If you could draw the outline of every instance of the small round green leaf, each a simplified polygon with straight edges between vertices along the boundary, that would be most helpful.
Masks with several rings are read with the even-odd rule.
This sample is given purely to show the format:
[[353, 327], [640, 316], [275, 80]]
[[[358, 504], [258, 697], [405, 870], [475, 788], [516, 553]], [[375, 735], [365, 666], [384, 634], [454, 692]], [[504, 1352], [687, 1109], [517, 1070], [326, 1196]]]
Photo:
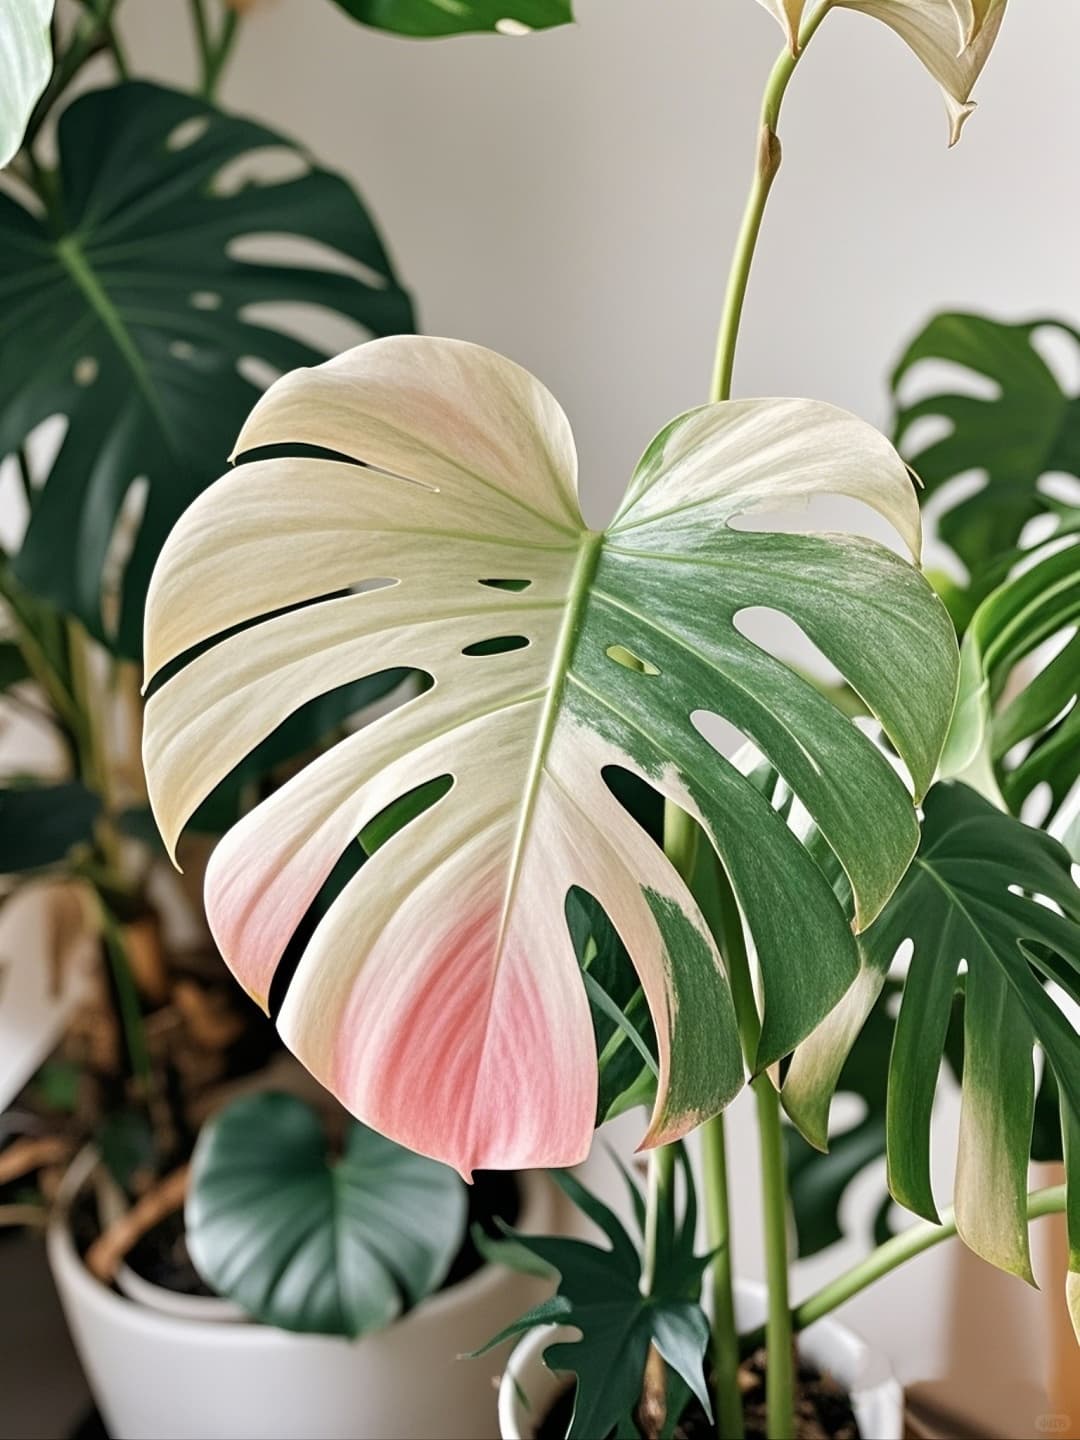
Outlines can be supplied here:
[[243, 1098], [223, 1110], [203, 1129], [195, 1151], [185, 1218], [190, 1256], [208, 1284], [259, 1320], [287, 1330], [356, 1336], [383, 1327], [438, 1288], [464, 1238], [467, 1206], [462, 1181], [443, 1165], [407, 1151], [359, 1124], [351, 1125], [341, 1157], [331, 1155], [319, 1116], [304, 1102], [286, 1094], [269, 1093]]

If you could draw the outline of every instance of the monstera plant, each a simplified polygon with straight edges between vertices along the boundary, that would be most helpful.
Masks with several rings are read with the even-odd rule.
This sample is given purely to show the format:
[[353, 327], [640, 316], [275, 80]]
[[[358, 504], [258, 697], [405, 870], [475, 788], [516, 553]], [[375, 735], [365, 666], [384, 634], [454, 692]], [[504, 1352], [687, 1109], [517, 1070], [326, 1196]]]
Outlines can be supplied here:
[[[222, 785], [310, 707], [409, 671], [418, 678], [394, 710], [311, 758], [239, 820], [215, 851], [206, 878], [206, 910], [217, 945], [246, 992], [273, 1016], [288, 1045], [364, 1125], [471, 1178], [477, 1169], [571, 1165], [586, 1156], [598, 1117], [646, 1103], [647, 1196], [630, 1183], [641, 1243], [572, 1180], [566, 1188], [611, 1244], [506, 1239], [507, 1260], [558, 1271], [559, 1292], [510, 1330], [563, 1319], [580, 1337], [548, 1348], [549, 1365], [577, 1377], [566, 1427], [573, 1436], [670, 1435], [689, 1404], [724, 1437], [743, 1435], [741, 1352], [759, 1337], [736, 1332], [723, 1109], [748, 1081], [758, 1113], [768, 1276], [766, 1430], [771, 1440], [796, 1434], [792, 1333], [907, 1257], [957, 1232], [994, 1264], [1027, 1275], [1027, 1219], [1071, 1204], [1074, 1253], [1080, 1246], [1075, 1186], [1025, 1194], [1037, 1048], [1060, 1096], [1071, 1163], [1080, 1091], [1075, 1028], [1059, 998], [1079, 993], [1076, 896], [1065, 849], [999, 807], [1018, 773], [1016, 742], [1064, 777], [1068, 663], [1043, 671], [1017, 711], [1003, 683], [1073, 613], [1068, 564], [1050, 549], [1037, 571], [1011, 561], [960, 655], [951, 614], [921, 572], [917, 491], [901, 453], [863, 421], [821, 401], [730, 398], [736, 344], [757, 237], [780, 164], [779, 114], [790, 79], [833, 9], [858, 10], [895, 30], [943, 89], [955, 142], [1006, 12], [1002, 0], [767, 0], [786, 40], [765, 87], [755, 172], [724, 305], [709, 403], [678, 416], [647, 446], [611, 524], [596, 532], [582, 522], [571, 426], [545, 386], [508, 360], [463, 341], [387, 335], [319, 364], [241, 312], [250, 297], [282, 297], [297, 278], [234, 270], [174, 294], [168, 195], [135, 206], [134, 229], [151, 233], [155, 300], [183, 319], [180, 352], [166, 346], [116, 271], [107, 211], [77, 183], [53, 212], [61, 255], [64, 293], [100, 339], [151, 352], [109, 453], [137, 427], [170, 422], [145, 402], [159, 365], [174, 377], [178, 407], [205, 382], [201, 290], [221, 297], [226, 367], [253, 350], [282, 374], [237, 427], [233, 469], [203, 488], [161, 548], [145, 599], [146, 765], [152, 811], [169, 850]], [[863, 1025], [890, 986], [902, 996], [884, 1095], [892, 1193], [925, 1218], [793, 1312], [789, 1298], [784, 1109], [810, 1145], [827, 1145], [829, 1104]], [[962, 1010], [962, 1120], [954, 1210], [940, 1211], [926, 1172], [930, 1104], [958, 999]], [[570, 18], [564, 7], [401, 4], [344, 4], [360, 20], [413, 33], [533, 27]], [[198, 202], [219, 244], [247, 231], [253, 197], [205, 195], [220, 143], [232, 156], [244, 138], [212, 117], [192, 141], [174, 109], [152, 135], [206, 159]], [[904, 553], [850, 534], [790, 533], [767, 516], [827, 494], [874, 509]], [[784, 615], [839, 672], [843, 685], [819, 684], [748, 637], [745, 611]], [[1028, 516], [1042, 470], [1065, 446], [1046, 389], [1046, 446], [994, 471], [985, 505], [1008, 483], [1010, 515]], [[701, 1130], [709, 1253], [694, 1252], [696, 1197], [681, 1142]], [[209, 95], [234, 31], [230, 15], [201, 45]], [[85, 366], [64, 338], [75, 384], [114, 386], [111, 371]], [[728, 757], [709, 739], [717, 716], [746, 742]], [[132, 330], [99, 302], [105, 276], [119, 289]], [[217, 419], [192, 445], [223, 451]], [[950, 400], [955, 439], [974, 415]], [[83, 234], [103, 210], [106, 234]]]
[[[852, 1179], [888, 1152], [891, 1189], [904, 1203], [932, 1219], [936, 1212], [928, 1171], [929, 1123], [941, 1051], [962, 1083], [964, 1133], [994, 1129], [996, 1146], [968, 1144], [957, 1177], [957, 1214], [966, 1239], [1006, 1268], [1031, 1277], [1022, 1217], [1029, 1148], [1038, 1160], [1061, 1160], [1078, 1112], [1076, 1031], [1044, 985], [1074, 998], [1078, 990], [1077, 892], [1069, 868], [1080, 857], [1077, 620], [1080, 615], [1080, 511], [1068, 482], [1077, 476], [1076, 402], [1058, 377], [1060, 348], [1075, 349], [1077, 332], [1059, 319], [1009, 324], [971, 313], [937, 315], [907, 347], [895, 373], [898, 439], [931, 492], [972, 471], [984, 478], [975, 493], [945, 492], [938, 534], [953, 554], [949, 569], [934, 574], [962, 640], [960, 696], [942, 764], [942, 773], [964, 783], [938, 784], [928, 798], [920, 856], [865, 945], [862, 975], [819, 1036], [800, 1051], [785, 1088], [789, 1109], [815, 1144], [823, 1145], [833, 1089], [860, 1094], [867, 1110], [857, 1127], [838, 1136], [826, 1155], [790, 1131], [794, 1197], [802, 1247], [811, 1252], [840, 1237], [839, 1202]], [[916, 944], [897, 1020], [891, 1012], [896, 984], [885, 977], [898, 937]], [[876, 1086], [874, 1056], [892, 1045], [895, 1083]], [[939, 433], [920, 449], [908, 444], [920, 419], [935, 419]], [[1022, 1062], [1031, 1033], [1046, 1057], [1040, 1075]], [[933, 383], [942, 361], [951, 365], [949, 391]], [[989, 1229], [982, 1218], [990, 1210], [999, 1218]], [[817, 1073], [815, 1051], [829, 1073]]]
[[[572, 1191], [611, 1243], [512, 1241], [507, 1258], [559, 1272], [559, 1293], [506, 1332], [562, 1319], [582, 1338], [547, 1350], [548, 1364], [577, 1376], [570, 1435], [667, 1434], [689, 1399], [726, 1435], [742, 1435], [722, 1111], [748, 1075], [759, 1113], [769, 1278], [767, 1435], [793, 1435], [792, 1332], [904, 1258], [956, 1231], [991, 1262], [1028, 1276], [1027, 1219], [1064, 1205], [1064, 1190], [1026, 1196], [1037, 1045], [1057, 1083], [1069, 1136], [1080, 1104], [1075, 1028], [1054, 991], [1078, 994], [1078, 903], [1065, 850], [1002, 810], [992, 774], [1006, 741], [990, 739], [1001, 679], [1074, 612], [1075, 570], [1054, 550], [974, 625], [965, 647], [960, 707], [956, 629], [920, 571], [916, 489], [899, 453], [861, 420], [817, 401], [729, 399], [737, 335], [757, 233], [780, 160], [777, 120], [790, 76], [832, 8], [863, 10], [896, 30], [944, 88], [955, 142], [1006, 9], [992, 0], [768, 3], [788, 38], [766, 87], [757, 168], [722, 319], [710, 403], [677, 417], [646, 447], [612, 523], [597, 533], [581, 521], [571, 427], [548, 390], [509, 361], [462, 341], [380, 339], [275, 382], [239, 431], [232, 470], [198, 497], [161, 550], [146, 606], [147, 765], [153, 808], [170, 847], [213, 788], [296, 709], [341, 686], [404, 666], [426, 677], [419, 694], [314, 761], [241, 821], [217, 848], [207, 876], [206, 907], [222, 955], [308, 1067], [367, 1125], [457, 1168], [573, 1164], [587, 1153], [595, 1120], [632, 1100], [648, 1102], [649, 1197], [635, 1195], [642, 1249], [586, 1191]], [[792, 1315], [788, 1290], [782, 1103], [809, 1145], [827, 1147], [829, 1105], [850, 1051], [910, 941], [885, 1095], [891, 1191], [926, 1220]], [[928, 1117], [959, 988], [963, 1012], [963, 1105], [954, 1213], [940, 1214], [928, 1178]], [[767, 513], [826, 493], [859, 499], [888, 521], [911, 559], [853, 535], [795, 534], [768, 528]], [[1041, 775], [1069, 750], [1050, 735], [1073, 675], [1062, 659], [1004, 712], [1009, 744], [1033, 738]], [[747, 638], [742, 613], [759, 607], [787, 616], [842, 675], [844, 687], [820, 687]], [[693, 1252], [693, 1219], [675, 1214], [680, 1141], [701, 1126], [712, 1261]], [[1047, 388], [1044, 446], [1025, 449], [1023, 493], [1007, 496], [1017, 520], [1041, 507], [1031, 491], [1063, 441]], [[319, 897], [340, 860], [375, 830], [381, 844], [326, 909]], [[711, 716], [732, 724], [747, 743], [729, 759], [708, 739]], [[990, 535], [972, 501], [944, 536]], [[946, 439], [929, 479], [943, 477], [953, 457]], [[648, 796], [665, 803], [661, 851]], [[696, 1309], [708, 1269], [711, 1323]], [[949, 779], [934, 782], [947, 740]], [[297, 963], [288, 937], [310, 936]]]

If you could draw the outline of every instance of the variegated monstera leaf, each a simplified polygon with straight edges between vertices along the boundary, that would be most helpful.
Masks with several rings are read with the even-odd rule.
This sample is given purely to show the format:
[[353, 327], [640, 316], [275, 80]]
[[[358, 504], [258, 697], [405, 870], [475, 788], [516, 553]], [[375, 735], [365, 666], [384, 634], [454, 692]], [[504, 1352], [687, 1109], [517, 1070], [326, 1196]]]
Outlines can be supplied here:
[[[173, 670], [147, 702], [145, 758], [155, 812], [170, 845], [199, 802], [245, 754], [305, 701], [358, 677], [401, 665], [428, 673], [433, 685], [324, 754], [240, 822], [215, 851], [207, 879], [207, 910], [218, 945], [243, 986], [264, 1006], [285, 946], [337, 860], [370, 821], [403, 795], [450, 776], [451, 785], [375, 852], [318, 923], [277, 1015], [285, 1041], [360, 1119], [402, 1143], [460, 1168], [571, 1165], [587, 1154], [594, 1122], [597, 1068], [587, 997], [564, 913], [574, 886], [601, 903], [632, 956], [656, 1025], [660, 1076], [646, 1145], [671, 1140], [722, 1107], [740, 1087], [744, 1071], [727, 984], [711, 935], [679, 874], [608, 789], [605, 771], [632, 771], [697, 819], [718, 852], [747, 918], [764, 978], [764, 1024], [755, 1069], [789, 1052], [842, 995], [859, 967], [853, 933], [881, 911], [916, 850], [919, 831], [910, 793], [874, 745], [806, 680], [744, 637], [737, 617], [750, 606], [782, 610], [828, 655], [879, 718], [922, 794], [932, 776], [953, 702], [958, 658], [947, 614], [915, 568], [888, 550], [859, 538], [736, 530], [733, 518], [833, 491], [872, 504], [916, 550], [920, 523], [908, 473], [889, 443], [865, 423], [828, 405], [796, 400], [729, 401], [681, 415], [647, 448], [613, 524], [602, 534], [585, 527], [577, 505], [575, 448], [565, 414], [536, 379], [498, 355], [457, 341], [393, 337], [284, 377], [255, 406], [237, 450], [304, 446], [303, 458], [252, 459], [201, 495], [171, 534], [156, 569], [147, 606], [147, 673]], [[756, 741], [797, 793], [847, 871], [855, 901], [851, 917], [777, 810], [704, 738], [697, 721], [715, 712]]]
[[[955, 144], [969, 115], [976, 107], [970, 96], [989, 56], [1003, 20], [1007, 0], [822, 0], [826, 6], [856, 10], [880, 20], [901, 37], [941, 87], [949, 118], [950, 144]], [[798, 50], [800, 26], [809, 0], [759, 0], [779, 21], [793, 50]]]

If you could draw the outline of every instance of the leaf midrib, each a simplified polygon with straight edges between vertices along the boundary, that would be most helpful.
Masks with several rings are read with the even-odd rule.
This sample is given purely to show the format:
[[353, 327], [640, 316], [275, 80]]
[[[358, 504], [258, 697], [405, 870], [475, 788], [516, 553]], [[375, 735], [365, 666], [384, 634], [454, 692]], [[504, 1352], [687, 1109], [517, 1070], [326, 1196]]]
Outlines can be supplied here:
[[120, 313], [87, 260], [74, 236], [66, 235], [56, 243], [55, 252], [60, 262], [116, 346], [160, 431], [173, 460], [179, 464], [181, 452], [155, 388], [149, 371]]
[[511, 853], [510, 876], [501, 916], [495, 954], [501, 955], [507, 923], [512, 912], [521, 870], [521, 858], [526, 844], [553, 733], [558, 719], [573, 652], [579, 632], [582, 615], [589, 598], [604, 539], [603, 533], [586, 530], [581, 537], [566, 600], [566, 611], [559, 633], [549, 673], [550, 681], [530, 762], [519, 823]]
[[1001, 960], [997, 949], [989, 935], [965, 903], [961, 895], [925, 858], [917, 857], [912, 864], [919, 866], [939, 888], [967, 923], [976, 939], [979, 946], [994, 962], [1012, 984], [1008, 966]]

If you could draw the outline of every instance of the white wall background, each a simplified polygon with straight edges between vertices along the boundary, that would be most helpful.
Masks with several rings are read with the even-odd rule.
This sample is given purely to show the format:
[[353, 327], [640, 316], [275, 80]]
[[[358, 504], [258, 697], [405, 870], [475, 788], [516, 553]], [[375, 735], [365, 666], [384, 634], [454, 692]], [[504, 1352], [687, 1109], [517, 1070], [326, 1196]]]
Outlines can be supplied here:
[[[704, 399], [725, 272], [752, 158], [760, 89], [781, 37], [754, 0], [578, 0], [578, 26], [521, 39], [483, 37], [418, 44], [357, 29], [327, 0], [258, 0], [246, 25], [222, 99], [304, 140], [318, 159], [353, 176], [378, 216], [428, 331], [469, 338], [502, 350], [538, 373], [564, 402], [579, 437], [586, 515], [602, 523], [650, 435], [673, 414]], [[1079, 5], [1076, 0], [1014, 0], [961, 146], [948, 152], [944, 112], [934, 85], [890, 32], [859, 14], [832, 15], [796, 75], [782, 123], [785, 154], [751, 288], [736, 382], [738, 394], [801, 394], [831, 400], [887, 424], [884, 377], [903, 340], [936, 308], [973, 306], [1010, 319], [1048, 311], [1080, 320]], [[964, 1258], [939, 1252], [851, 1308], [855, 1324], [890, 1347], [905, 1378], [951, 1376], [949, 1395], [974, 1400], [999, 1433], [1035, 1434], [1040, 1311], [1017, 1282], [976, 1274]], [[182, 6], [147, 0], [124, 9], [124, 35], [142, 73], [187, 80], [193, 69]], [[745, 1271], [760, 1273], [753, 1143], [748, 1114], [734, 1115], [736, 1215]], [[853, 1218], [873, 1205], [876, 1179], [850, 1198]], [[836, 1268], [834, 1254], [814, 1274]]]
[[[225, 85], [224, 100], [304, 140], [320, 160], [353, 176], [379, 217], [428, 331], [489, 343], [536, 371], [562, 400], [579, 435], [585, 503], [591, 519], [603, 520], [650, 435], [673, 414], [705, 398], [723, 281], [751, 164], [760, 90], [781, 38], [773, 20], [752, 0], [577, 0], [579, 25], [518, 39], [483, 36], [433, 42], [408, 42], [359, 29], [327, 0], [256, 0]], [[1056, 310], [1080, 319], [1079, 6], [1076, 0], [1013, 0], [961, 145], [950, 153], [937, 88], [891, 32], [860, 14], [831, 15], [792, 83], [782, 124], [786, 162], [773, 197], [749, 301], [736, 387], [743, 394], [802, 394], [846, 405], [879, 422], [886, 417], [883, 378], [902, 341], [935, 307], [972, 305], [1012, 318]], [[142, 68], [170, 79], [192, 74], [183, 5], [145, 0], [125, 8], [125, 32]]]

